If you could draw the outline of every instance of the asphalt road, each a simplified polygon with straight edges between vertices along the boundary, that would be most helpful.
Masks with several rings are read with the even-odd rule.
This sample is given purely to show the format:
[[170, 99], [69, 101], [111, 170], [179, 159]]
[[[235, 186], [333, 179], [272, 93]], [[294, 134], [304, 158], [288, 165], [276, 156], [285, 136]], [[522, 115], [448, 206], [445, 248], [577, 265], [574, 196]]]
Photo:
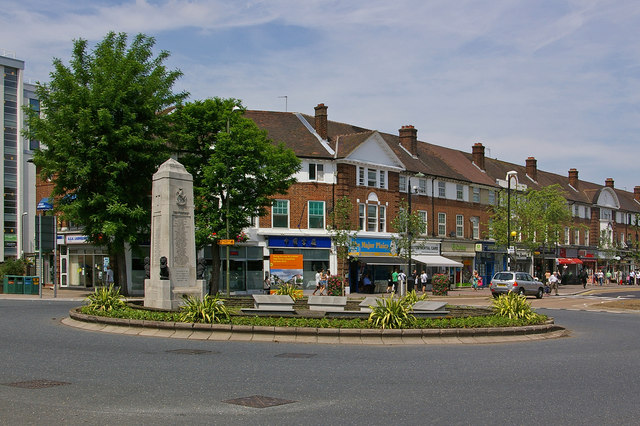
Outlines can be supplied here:
[[[350, 346], [196, 341], [90, 332], [67, 327], [59, 322], [77, 302], [27, 300], [0, 300], [0, 424], [210, 424], [305, 425], [360, 424], [583, 424], [614, 425], [637, 424], [640, 417], [638, 373], [640, 369], [640, 315], [557, 310], [541, 310], [572, 331], [572, 337], [531, 342], [482, 345]], [[225, 401], [259, 395], [250, 401], [266, 403], [272, 398], [292, 402], [265, 408], [255, 408], [232, 404]], [[43, 380], [66, 383], [57, 386], [33, 389], [16, 387], [15, 383]]]

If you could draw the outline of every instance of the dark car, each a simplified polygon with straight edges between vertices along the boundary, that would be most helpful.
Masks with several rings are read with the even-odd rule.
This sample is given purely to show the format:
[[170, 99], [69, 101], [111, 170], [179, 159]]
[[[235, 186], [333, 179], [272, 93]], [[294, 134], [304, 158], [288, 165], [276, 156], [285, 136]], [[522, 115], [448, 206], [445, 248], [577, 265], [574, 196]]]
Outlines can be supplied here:
[[538, 298], [542, 298], [544, 293], [544, 287], [542, 283], [534, 279], [530, 274], [525, 272], [503, 271], [495, 274], [491, 280], [490, 289], [494, 297], [511, 292], [523, 295], [534, 295]]

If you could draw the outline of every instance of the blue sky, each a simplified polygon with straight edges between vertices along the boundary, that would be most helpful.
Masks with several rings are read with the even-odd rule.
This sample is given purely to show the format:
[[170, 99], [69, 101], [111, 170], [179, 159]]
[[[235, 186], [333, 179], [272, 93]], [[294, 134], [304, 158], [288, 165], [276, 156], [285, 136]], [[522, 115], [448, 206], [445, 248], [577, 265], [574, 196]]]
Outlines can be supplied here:
[[521, 0], [393, 0], [342, 1], [322, 0], [229, 1], [143, 0], [131, 1], [23, 0], [3, 9], [0, 19], [0, 46], [26, 62], [26, 79], [46, 82], [54, 56], [68, 62], [73, 39], [84, 38], [95, 44], [109, 31], [155, 36], [157, 48], [172, 52], [168, 65], [185, 73], [176, 89], [190, 91], [192, 100], [216, 96], [240, 98], [248, 109], [284, 111], [286, 95], [288, 110], [311, 114], [318, 103], [329, 105], [329, 119], [396, 134], [401, 125], [415, 125], [420, 140], [469, 152], [476, 141], [485, 144], [489, 156], [523, 165], [528, 156], [536, 157], [539, 169], [566, 175], [570, 168], [577, 168], [581, 179], [601, 184], [610, 176], [617, 187], [633, 191], [640, 181], [640, 3], [632, 0]]

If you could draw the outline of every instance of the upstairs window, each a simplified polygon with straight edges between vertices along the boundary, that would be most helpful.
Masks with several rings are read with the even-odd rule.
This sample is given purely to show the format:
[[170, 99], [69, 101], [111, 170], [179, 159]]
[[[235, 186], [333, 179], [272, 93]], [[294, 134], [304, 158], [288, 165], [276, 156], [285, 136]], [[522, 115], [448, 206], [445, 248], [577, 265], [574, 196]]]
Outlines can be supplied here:
[[443, 198], [447, 197], [446, 196], [446, 187], [445, 182], [439, 181], [438, 184], [438, 197]]
[[446, 213], [438, 213], [438, 235], [441, 236], [446, 236]]
[[383, 189], [387, 189], [387, 171], [362, 167], [358, 167], [357, 182], [357, 186], [366, 186], [378, 188]]
[[277, 228], [289, 228], [289, 200], [274, 200], [272, 211], [272, 227]]
[[461, 238], [465, 237], [464, 236], [464, 216], [462, 215], [456, 215], [456, 237]]
[[324, 205], [326, 204], [322, 201], [308, 201], [308, 229], [325, 229], [325, 210]]
[[464, 199], [463, 188], [464, 188], [463, 185], [459, 184], [457, 184], [456, 187], [456, 199], [458, 200], [462, 200]]
[[418, 211], [418, 215], [421, 221], [422, 221], [422, 225], [421, 234], [426, 235], [428, 227], [427, 226], [427, 217], [428, 219], [427, 212], [425, 211]]
[[399, 192], [407, 193], [407, 180], [406, 176], [402, 175], [400, 175], [399, 178]]
[[488, 195], [488, 202], [490, 205], [494, 205], [496, 204], [495, 191], [491, 190], [489, 190]]
[[323, 164], [314, 163], [310, 163], [309, 166], [309, 180], [312, 181], [324, 181], [324, 169]]
[[479, 203], [480, 201], [480, 188], [478, 187], [473, 187], [473, 197], [472, 201], [475, 203]]

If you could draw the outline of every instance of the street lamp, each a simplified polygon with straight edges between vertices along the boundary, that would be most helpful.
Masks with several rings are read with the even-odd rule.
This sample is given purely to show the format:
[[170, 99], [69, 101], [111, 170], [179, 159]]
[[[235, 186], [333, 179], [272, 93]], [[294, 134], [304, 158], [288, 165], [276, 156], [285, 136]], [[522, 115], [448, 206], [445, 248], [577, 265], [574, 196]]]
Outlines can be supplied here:
[[24, 252], [25, 254], [24, 246], [25, 236], [24, 232], [25, 226], [25, 222], [27, 218], [28, 214], [28, 212], [24, 212], [22, 213], [21, 226], [21, 234], [20, 238], [21, 248], [21, 258], [24, 259]]
[[[226, 246], [226, 283], [227, 297], [230, 297], [230, 251], [228, 243]], [[226, 202], [226, 239], [229, 239], [229, 202], [230, 192], [229, 187], [227, 187]], [[230, 115], [227, 116], [226, 130], [228, 135], [230, 134]], [[236, 111], [242, 109], [238, 106], [234, 105], [231, 111], [231, 114]]]
[[[412, 209], [412, 191], [418, 192], [418, 186], [411, 188], [411, 181], [410, 177], [407, 177], [407, 184], [408, 206], [408, 211], [406, 227], [407, 227], [408, 249], [408, 259], [407, 280], [408, 282], [408, 278], [412, 272], [412, 233], [409, 228], [410, 224]], [[426, 176], [420, 172], [419, 172], [414, 177], [421, 178]], [[401, 289], [401, 296], [403, 295]], [[415, 280], [414, 285], [415, 287]]]
[[510, 221], [511, 217], [511, 181], [514, 176], [516, 180], [516, 188], [517, 186], [517, 171], [510, 171], [506, 173], [507, 187], [508, 204], [507, 215], [507, 271], [510, 271], [510, 263], [511, 237], [516, 235], [515, 231], [511, 232], [511, 225]]

